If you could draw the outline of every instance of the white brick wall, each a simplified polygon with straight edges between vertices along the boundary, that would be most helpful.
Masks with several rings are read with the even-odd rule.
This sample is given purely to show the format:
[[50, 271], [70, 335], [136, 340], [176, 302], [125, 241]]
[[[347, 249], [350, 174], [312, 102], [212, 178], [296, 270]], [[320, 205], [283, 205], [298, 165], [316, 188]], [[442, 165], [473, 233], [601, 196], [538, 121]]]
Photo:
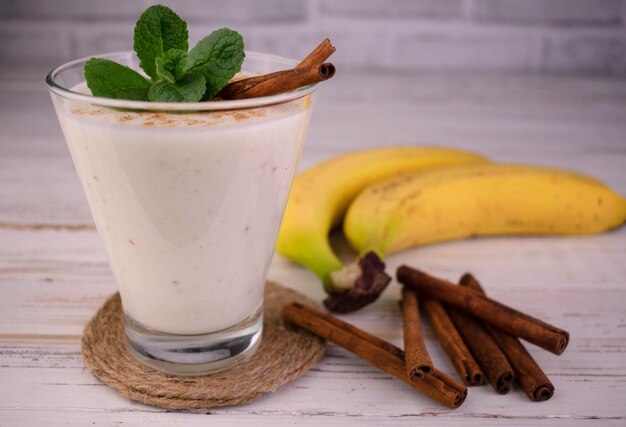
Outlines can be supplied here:
[[[338, 49], [333, 59], [337, 66], [346, 69], [489, 71], [568, 73], [585, 73], [626, 76], [626, 0], [162, 0], [158, 2], [169, 5], [189, 22], [192, 42], [220, 26], [229, 26], [243, 33], [248, 49], [267, 51], [300, 58], [324, 37], [330, 37]], [[4, 49], [0, 59], [0, 78], [21, 78], [30, 73], [39, 76], [49, 68], [72, 58], [132, 47], [132, 27], [139, 13], [156, 0], [0, 0], [0, 41]], [[17, 63], [25, 70], [13, 75]]]
[[457, 19], [462, 17], [463, 9], [463, 0], [442, 0], [434, 1], [412, 0], [370, 1], [358, 0], [319, 0], [319, 9], [323, 15], [345, 18], [370, 19], [388, 18], [405, 19]]
[[474, 16], [477, 21], [488, 23], [505, 23], [538, 25], [585, 26], [620, 25], [622, 21], [620, 0], [479, 0], [475, 0]]

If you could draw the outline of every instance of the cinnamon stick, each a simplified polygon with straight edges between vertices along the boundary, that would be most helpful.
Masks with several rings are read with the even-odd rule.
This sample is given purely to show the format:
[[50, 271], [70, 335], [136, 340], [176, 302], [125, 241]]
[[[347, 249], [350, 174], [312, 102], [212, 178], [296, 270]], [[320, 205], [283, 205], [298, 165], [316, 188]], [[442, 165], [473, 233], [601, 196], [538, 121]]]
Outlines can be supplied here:
[[[483, 324], [484, 327], [507, 357], [516, 375], [516, 382], [528, 396], [531, 401], [544, 401], [550, 399], [553, 395], [554, 391], [554, 387], [543, 371], [518, 339], [489, 324]], [[460, 284], [485, 295], [485, 293], [480, 284], [471, 274], [467, 273], [460, 278]]]
[[428, 298], [420, 298], [421, 303], [421, 307], [444, 350], [464, 383], [469, 386], [481, 385], [483, 382], [483, 373], [464, 342], [442, 305], [438, 301]]
[[335, 68], [333, 64], [329, 63], [324, 63], [310, 66], [279, 71], [265, 75], [248, 78], [232, 82], [228, 84], [219, 92], [217, 96], [224, 99], [243, 99], [274, 95], [294, 90], [298, 88], [330, 79], [335, 73]]
[[433, 371], [433, 364], [426, 348], [421, 326], [419, 308], [417, 295], [411, 290], [405, 287], [402, 291], [401, 309], [403, 318], [403, 330], [405, 361], [407, 373], [413, 381], [419, 381], [423, 379], [425, 375]]
[[223, 99], [243, 99], [274, 95], [290, 91], [305, 86], [323, 81], [332, 78], [335, 72], [334, 64], [323, 62], [335, 52], [335, 48], [331, 43], [329, 39], [325, 39], [293, 69], [280, 71], [258, 76], [243, 79], [228, 83], [216, 96]]
[[415, 382], [410, 379], [406, 371], [404, 352], [396, 346], [370, 334], [333, 316], [326, 314], [315, 308], [298, 303], [293, 303], [283, 307], [282, 315], [295, 324], [350, 351], [381, 369], [395, 376], [424, 394], [451, 408], [458, 408], [464, 401], [468, 390], [445, 374], [435, 369], [421, 381]]
[[514, 372], [506, 357], [489, 333], [484, 329], [479, 322], [470, 316], [453, 308], [447, 308], [447, 311], [461, 336], [485, 374], [492, 387], [500, 394], [507, 394], [511, 389], [512, 383], [515, 377]]
[[407, 266], [400, 266], [397, 271], [398, 281], [422, 294], [439, 300], [448, 305], [459, 309], [471, 315], [495, 326], [512, 335], [522, 338], [560, 356], [567, 346], [570, 335], [565, 331], [490, 299], [476, 291], [463, 287], [455, 285], [447, 281], [436, 278]]
[[313, 51], [298, 64], [295, 68], [300, 68], [323, 64], [336, 50], [327, 37], [326, 39], [319, 44]]

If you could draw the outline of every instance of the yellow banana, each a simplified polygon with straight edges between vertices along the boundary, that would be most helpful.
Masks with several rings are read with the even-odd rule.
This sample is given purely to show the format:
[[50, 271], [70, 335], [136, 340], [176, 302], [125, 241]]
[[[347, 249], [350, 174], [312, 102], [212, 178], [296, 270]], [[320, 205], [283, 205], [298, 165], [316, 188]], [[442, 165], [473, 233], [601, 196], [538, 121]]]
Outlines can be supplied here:
[[344, 220], [344, 232], [352, 246], [362, 254], [374, 250], [380, 257], [413, 246], [478, 235], [518, 235], [522, 234], [549, 235], [563, 234], [568, 235], [599, 233], [626, 222], [626, 200], [599, 181], [581, 174], [557, 169], [530, 166], [485, 164], [479, 165], [458, 166], [408, 174], [373, 185], [362, 192], [351, 205]]
[[371, 285], [363, 282], [363, 269], [370, 271], [373, 277], [364, 278], [366, 282], [377, 276], [375, 270], [380, 269], [380, 265], [370, 256], [369, 268], [362, 265], [367, 259], [360, 260], [359, 267], [352, 268], [349, 282], [341, 284], [335, 283], [331, 278], [331, 273], [342, 269], [343, 265], [334, 253], [328, 241], [328, 234], [333, 227], [340, 224], [350, 203], [364, 188], [378, 181], [412, 170], [423, 170], [427, 168], [463, 164], [489, 162], [483, 157], [457, 149], [430, 147], [410, 147], [406, 146], [364, 150], [348, 153], [318, 164], [299, 175], [294, 181], [279, 234], [276, 248], [279, 253], [313, 271], [323, 281], [326, 292], [333, 293], [350, 289], [356, 283], [364, 289]]

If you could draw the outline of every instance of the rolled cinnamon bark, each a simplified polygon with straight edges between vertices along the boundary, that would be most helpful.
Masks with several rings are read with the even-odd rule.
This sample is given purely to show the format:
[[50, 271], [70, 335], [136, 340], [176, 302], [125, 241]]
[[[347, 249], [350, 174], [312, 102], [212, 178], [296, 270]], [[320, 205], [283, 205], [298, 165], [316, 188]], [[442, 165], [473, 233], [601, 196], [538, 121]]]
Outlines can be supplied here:
[[419, 293], [438, 300], [448, 305], [456, 308], [501, 329], [510, 334], [522, 338], [560, 356], [567, 346], [570, 335], [565, 331], [490, 299], [476, 291], [436, 278], [407, 266], [400, 266], [397, 271], [397, 277], [399, 282], [415, 290]]
[[396, 346], [370, 334], [333, 316], [326, 314], [315, 308], [298, 303], [293, 303], [283, 307], [282, 312], [283, 316], [295, 324], [350, 351], [381, 369], [397, 377], [415, 389], [451, 408], [457, 408], [464, 402], [468, 390], [448, 376], [435, 369], [421, 381], [416, 382], [411, 380], [407, 374], [405, 365], [404, 352]]
[[482, 369], [493, 388], [500, 394], [507, 394], [511, 389], [512, 383], [515, 377], [513, 370], [506, 357], [494, 340], [478, 321], [466, 314], [458, 311], [452, 308], [448, 308], [447, 311], [449, 315], [470, 351]]
[[[550, 399], [554, 393], [554, 387], [543, 371], [518, 339], [489, 324], [483, 324], [484, 327], [507, 357], [516, 375], [516, 381], [531, 401], [544, 401]], [[485, 293], [480, 284], [471, 274], [465, 273], [460, 280], [460, 284], [485, 295]]]
[[335, 73], [335, 68], [333, 64], [329, 63], [324, 63], [303, 67], [280, 71], [260, 76], [253, 77], [235, 81], [228, 84], [219, 92], [217, 96], [224, 99], [243, 99], [275, 95], [297, 89], [301, 87], [327, 80], [333, 77]]
[[293, 69], [280, 71], [230, 82], [216, 96], [223, 99], [243, 99], [274, 95], [290, 91], [308, 85], [316, 83], [332, 78], [335, 72], [335, 68], [333, 64], [323, 62], [335, 52], [335, 48], [328, 38], [323, 41]]
[[405, 287], [402, 291], [402, 300], [400, 304], [403, 318], [403, 328], [404, 348], [406, 369], [409, 376], [413, 381], [421, 381], [425, 376], [433, 371], [433, 363], [427, 351], [421, 326], [419, 308], [417, 295], [411, 290]]
[[463, 340], [444, 308], [438, 301], [428, 298], [420, 298], [421, 305], [422, 309], [435, 333], [435, 334], [454, 367], [465, 384], [469, 386], [483, 385], [483, 373], [472, 355]]

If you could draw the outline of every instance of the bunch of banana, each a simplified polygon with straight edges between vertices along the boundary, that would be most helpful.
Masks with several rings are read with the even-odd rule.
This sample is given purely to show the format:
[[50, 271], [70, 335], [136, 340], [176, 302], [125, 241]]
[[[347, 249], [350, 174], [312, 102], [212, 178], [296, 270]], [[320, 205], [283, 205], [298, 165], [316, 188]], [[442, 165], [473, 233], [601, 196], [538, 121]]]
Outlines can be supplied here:
[[332, 228], [340, 224], [352, 200], [363, 190], [373, 184], [405, 172], [453, 165], [489, 163], [484, 157], [452, 148], [422, 147], [389, 147], [352, 152], [321, 163], [300, 174], [294, 181], [279, 234], [276, 248], [279, 253], [313, 271], [322, 281], [329, 297], [325, 302], [328, 307], [341, 311], [351, 311], [374, 301], [391, 280], [384, 270], [384, 265], [374, 253], [364, 254], [356, 263], [345, 268], [329, 244], [328, 235]]
[[[320, 164], [306, 171], [295, 180], [278, 240], [277, 251], [312, 270], [322, 279], [329, 296], [324, 302], [329, 309], [341, 312], [352, 311], [374, 301], [389, 282], [382, 260], [386, 255], [413, 246], [478, 235], [563, 234], [567, 235], [596, 233], [618, 226], [626, 221], [626, 200], [600, 182], [580, 174], [557, 169], [518, 165], [499, 165], [489, 163], [485, 158], [457, 150], [440, 148], [398, 147], [350, 153]], [[355, 264], [343, 266], [330, 247], [327, 233], [343, 220], [343, 232], [361, 256]]]

